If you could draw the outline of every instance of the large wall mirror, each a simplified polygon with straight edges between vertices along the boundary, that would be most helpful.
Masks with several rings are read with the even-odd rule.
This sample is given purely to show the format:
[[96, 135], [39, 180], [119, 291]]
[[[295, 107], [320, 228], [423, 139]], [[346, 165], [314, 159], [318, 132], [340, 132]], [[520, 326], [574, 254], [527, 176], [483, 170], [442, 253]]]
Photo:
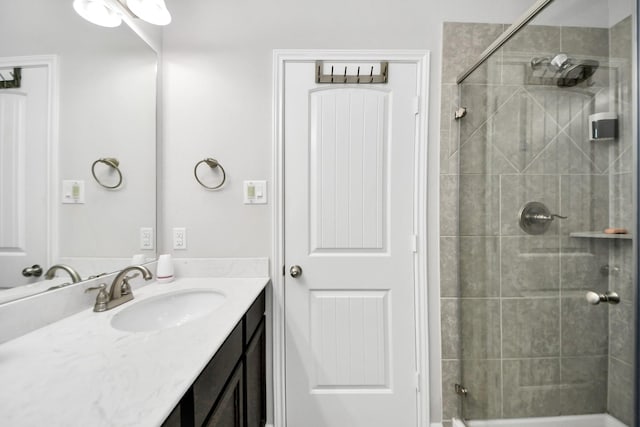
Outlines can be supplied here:
[[[71, 281], [71, 276], [61, 268], [52, 281], [43, 280], [48, 269], [57, 264], [70, 265], [83, 278], [119, 269], [131, 263], [133, 254], [141, 254], [144, 260], [155, 258], [156, 202], [156, 94], [157, 54], [124, 23], [118, 28], [104, 28], [88, 23], [74, 12], [71, 1], [25, 0], [18, 1], [0, 0], [0, 107], [0, 291], [0, 303], [9, 300], [8, 295], [24, 295], [27, 289], [42, 290], [58, 283]], [[11, 87], [16, 75], [21, 77], [20, 87]], [[38, 277], [35, 265], [41, 266], [42, 274]]]

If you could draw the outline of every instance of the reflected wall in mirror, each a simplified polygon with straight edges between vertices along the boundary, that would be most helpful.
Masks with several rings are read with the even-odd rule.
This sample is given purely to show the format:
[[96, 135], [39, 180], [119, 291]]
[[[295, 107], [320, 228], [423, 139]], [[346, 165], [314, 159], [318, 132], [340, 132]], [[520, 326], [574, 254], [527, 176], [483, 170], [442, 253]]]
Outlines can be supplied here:
[[[119, 269], [130, 263], [132, 255], [142, 252], [147, 260], [156, 257], [153, 247], [141, 251], [141, 228], [151, 229], [151, 246], [156, 228], [155, 201], [156, 127], [156, 53], [125, 24], [115, 28], [102, 28], [87, 22], [74, 12], [71, 1], [24, 0], [19, 2], [0, 0], [0, 7], [4, 12], [0, 21], [0, 72], [6, 81], [11, 79], [14, 68], [22, 68], [21, 88], [0, 88], [0, 289], [22, 287], [43, 280], [45, 271], [55, 264], [68, 264], [78, 271], [82, 278]], [[92, 176], [92, 164], [102, 158], [116, 158], [123, 182], [117, 189], [105, 189]], [[109, 187], [119, 180], [116, 169], [103, 162], [96, 165], [95, 174]], [[71, 281], [71, 277], [63, 270], [57, 270], [56, 279], [40, 286]], [[23, 268], [30, 268], [31, 277], [22, 276]], [[37, 276], [38, 270], [34, 265], [42, 267], [42, 275]]]

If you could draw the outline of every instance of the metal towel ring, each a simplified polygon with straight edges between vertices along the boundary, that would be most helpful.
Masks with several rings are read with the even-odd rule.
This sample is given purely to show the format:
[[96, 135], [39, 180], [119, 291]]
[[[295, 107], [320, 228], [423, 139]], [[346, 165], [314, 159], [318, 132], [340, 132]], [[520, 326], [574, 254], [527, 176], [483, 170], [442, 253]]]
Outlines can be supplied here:
[[[103, 187], [109, 189], [114, 189], [118, 188], [122, 184], [123, 178], [122, 174], [119, 168], [119, 161], [115, 158], [100, 158], [93, 163], [91, 168], [92, 174], [97, 183]], [[98, 163], [102, 163], [107, 165], [114, 169], [118, 174], [119, 179], [117, 183], [112, 186], [106, 185], [102, 182], [100, 180], [96, 175], [95, 171], [95, 167]]]
[[[206, 158], [196, 163], [194, 170], [194, 175], [197, 182], [202, 186], [208, 189], [213, 190], [218, 189], [225, 183], [226, 179], [226, 174], [224, 169], [220, 163], [216, 159], [210, 158]], [[218, 185], [214, 186], [208, 186], [203, 183], [199, 178], [197, 172], [198, 166], [203, 163], [205, 163], [212, 169], [219, 167], [222, 172], [222, 180]]]

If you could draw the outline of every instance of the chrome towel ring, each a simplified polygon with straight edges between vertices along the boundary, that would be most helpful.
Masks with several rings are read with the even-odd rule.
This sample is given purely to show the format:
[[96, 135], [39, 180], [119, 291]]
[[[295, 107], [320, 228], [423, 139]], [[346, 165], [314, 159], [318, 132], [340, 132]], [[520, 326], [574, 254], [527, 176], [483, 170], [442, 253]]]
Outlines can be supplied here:
[[[91, 167], [92, 174], [97, 183], [103, 187], [109, 189], [116, 189], [120, 187], [123, 180], [123, 176], [119, 168], [119, 161], [115, 158], [101, 158], [92, 163], [92, 169]], [[112, 168], [117, 172], [118, 176], [118, 181], [115, 185], [111, 186], [107, 185], [100, 181], [95, 172], [95, 168], [98, 163], [102, 163]]]
[[[216, 159], [210, 158], [206, 158], [196, 163], [194, 170], [194, 175], [197, 182], [202, 186], [208, 189], [212, 190], [219, 189], [225, 183], [226, 179], [226, 174], [224, 169], [220, 163]], [[211, 169], [219, 168], [222, 172], [222, 179], [218, 185], [214, 186], [208, 186], [203, 183], [199, 178], [197, 173], [198, 167], [203, 163], [207, 164]]]

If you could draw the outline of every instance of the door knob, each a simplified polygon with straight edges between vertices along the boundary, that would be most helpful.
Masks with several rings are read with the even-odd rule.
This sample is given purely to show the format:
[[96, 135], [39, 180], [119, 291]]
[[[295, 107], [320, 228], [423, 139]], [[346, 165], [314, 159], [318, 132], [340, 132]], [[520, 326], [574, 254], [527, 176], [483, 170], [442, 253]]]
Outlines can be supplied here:
[[22, 271], [22, 275], [26, 277], [39, 277], [41, 276], [43, 272], [42, 268], [38, 265], [37, 264], [30, 267], [24, 268]]
[[295, 278], [299, 277], [302, 273], [302, 269], [301, 267], [297, 265], [293, 265], [290, 269], [290, 273], [291, 277]]

